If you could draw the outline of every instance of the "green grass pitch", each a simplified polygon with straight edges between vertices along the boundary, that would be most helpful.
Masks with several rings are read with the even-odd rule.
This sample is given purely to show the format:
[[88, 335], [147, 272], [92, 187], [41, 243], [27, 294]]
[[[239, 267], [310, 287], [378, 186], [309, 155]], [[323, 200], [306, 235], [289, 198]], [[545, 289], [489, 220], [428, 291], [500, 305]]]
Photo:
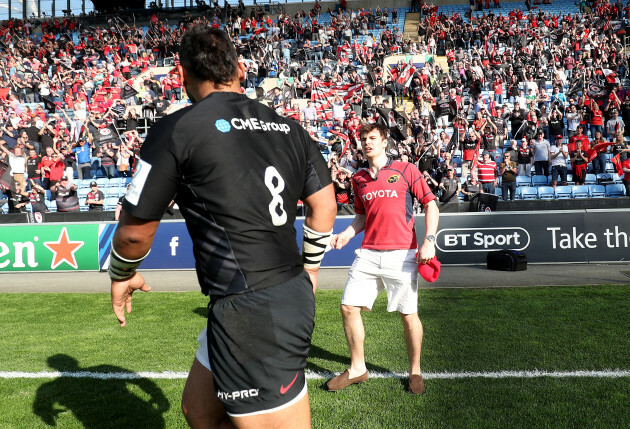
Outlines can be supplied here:
[[[179, 407], [184, 379], [154, 379], [32, 378], [34, 373], [45, 371], [87, 371], [109, 373], [188, 371], [197, 346], [196, 337], [205, 324], [207, 299], [199, 293], [151, 293], [134, 295], [134, 309], [125, 328], [120, 328], [110, 309], [108, 294], [0, 294], [0, 428], [37, 428], [55, 425], [60, 428], [187, 428]], [[325, 392], [323, 375], [343, 371], [350, 362], [339, 311], [341, 291], [318, 291], [316, 325], [308, 368], [313, 427], [320, 428], [536, 428], [577, 427], [600, 428], [630, 427], [630, 377], [560, 376], [549, 377], [459, 378], [427, 377], [425, 395], [418, 397], [405, 392], [406, 379], [384, 376], [336, 393]], [[630, 286], [581, 287], [421, 290], [419, 311], [424, 327], [422, 369], [428, 375], [517, 371], [545, 371], [553, 373], [580, 371], [630, 370]], [[405, 373], [408, 365], [399, 315], [385, 312], [385, 296], [380, 296], [372, 312], [364, 314], [368, 368], [374, 374]]]

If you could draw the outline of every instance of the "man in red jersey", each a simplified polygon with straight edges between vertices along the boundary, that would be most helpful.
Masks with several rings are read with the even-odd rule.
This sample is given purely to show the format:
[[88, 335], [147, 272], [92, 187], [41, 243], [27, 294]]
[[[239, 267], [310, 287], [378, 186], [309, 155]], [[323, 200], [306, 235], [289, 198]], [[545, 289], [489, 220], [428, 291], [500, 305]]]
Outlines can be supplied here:
[[[352, 237], [364, 230], [364, 239], [349, 273], [341, 304], [341, 310], [351, 358], [350, 368], [327, 383], [328, 389], [335, 392], [352, 384], [366, 381], [369, 377], [364, 358], [364, 339], [365, 335], [360, 310], [370, 311], [379, 292], [385, 289], [387, 293], [389, 312], [398, 311], [401, 315], [410, 364], [409, 371], [409, 390], [416, 394], [423, 394], [424, 388], [420, 367], [420, 360], [423, 331], [417, 312], [417, 287], [418, 263], [424, 264], [435, 257], [435, 236], [438, 226], [439, 212], [433, 195], [419, 170], [412, 164], [392, 160], [386, 156], [387, 132], [384, 126], [377, 124], [363, 125], [360, 131], [362, 146], [368, 160], [368, 168], [361, 169], [353, 177], [356, 216], [350, 226], [331, 240], [331, 247], [339, 249], [346, 245]], [[426, 235], [418, 252], [414, 225], [413, 206], [414, 196], [424, 205]]]

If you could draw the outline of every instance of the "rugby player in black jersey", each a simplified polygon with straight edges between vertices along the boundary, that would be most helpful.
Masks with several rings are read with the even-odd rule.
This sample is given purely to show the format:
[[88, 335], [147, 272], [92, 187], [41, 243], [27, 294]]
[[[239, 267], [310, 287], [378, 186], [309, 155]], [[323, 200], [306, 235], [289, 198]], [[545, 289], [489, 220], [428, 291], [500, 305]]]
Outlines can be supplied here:
[[[267, 107], [241, 94], [239, 82], [245, 79], [245, 67], [239, 63], [235, 49], [224, 31], [199, 26], [188, 29], [181, 41], [179, 72], [193, 105], [165, 117], [152, 127], [143, 145], [137, 170], [126, 196], [111, 251], [112, 307], [122, 327], [126, 324], [125, 311], [131, 311], [132, 292], [151, 290], [136, 269], [149, 252], [158, 223], [170, 201], [176, 199], [192, 238], [198, 276], [202, 291], [210, 296], [209, 324], [199, 337], [200, 345], [184, 389], [182, 408], [190, 427], [310, 427], [310, 410], [304, 372], [314, 323], [314, 294], [318, 267], [330, 238], [336, 212], [334, 193], [329, 172], [317, 146], [297, 123], [281, 117]], [[310, 208], [305, 221], [302, 255], [296, 245], [294, 223], [299, 198]]]

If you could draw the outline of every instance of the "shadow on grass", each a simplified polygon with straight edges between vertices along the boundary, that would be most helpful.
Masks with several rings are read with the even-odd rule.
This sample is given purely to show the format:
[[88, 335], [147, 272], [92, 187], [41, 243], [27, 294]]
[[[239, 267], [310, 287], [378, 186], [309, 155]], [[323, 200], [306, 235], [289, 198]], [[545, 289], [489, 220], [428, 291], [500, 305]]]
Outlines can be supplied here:
[[199, 307], [194, 309], [193, 312], [195, 314], [207, 320], [209, 311], [207, 306], [202, 306], [204, 307]]
[[[163, 416], [170, 406], [166, 397], [153, 381], [143, 378], [132, 378], [133, 372], [117, 366], [101, 365], [81, 369], [76, 358], [63, 354], [58, 354], [49, 357], [47, 361], [50, 368], [62, 373], [60, 377], [43, 384], [38, 388], [33, 405], [33, 412], [47, 425], [56, 426], [61, 414], [71, 412], [87, 429], [107, 427], [164, 428], [165, 424]], [[81, 376], [81, 372], [108, 374], [116, 373], [119, 378], [95, 378], [92, 374], [90, 378], [86, 374]]]

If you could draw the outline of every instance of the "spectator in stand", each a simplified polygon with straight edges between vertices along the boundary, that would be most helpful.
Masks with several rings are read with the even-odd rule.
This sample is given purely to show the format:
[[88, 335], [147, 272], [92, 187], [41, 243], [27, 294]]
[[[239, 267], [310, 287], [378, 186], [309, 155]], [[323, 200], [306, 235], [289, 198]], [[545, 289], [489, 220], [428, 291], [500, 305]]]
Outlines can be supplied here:
[[[626, 192], [626, 196], [630, 197], [630, 157], [628, 157], [621, 163], [623, 175], [623, 183], [625, 187]], [[630, 152], [630, 148], [627, 148], [622, 151], [626, 152]]]
[[36, 184], [41, 185], [41, 171], [39, 170], [39, 166], [41, 162], [41, 156], [38, 155], [35, 149], [30, 149], [28, 158], [26, 160], [26, 171], [29, 181], [34, 181]]
[[534, 160], [535, 175], [540, 175], [549, 176], [549, 170], [550, 158], [549, 160], [550, 145], [549, 141], [544, 139], [544, 133], [539, 130], [532, 145]]
[[593, 174], [598, 174], [605, 173], [606, 164], [608, 160], [606, 155], [609, 149], [609, 146], [606, 146], [607, 141], [602, 137], [602, 132], [599, 130], [595, 132], [593, 141], [590, 142], [590, 147], [596, 151], [596, 155], [592, 162], [592, 170]]
[[4, 141], [0, 140], [0, 150], [4, 152], [8, 157], [8, 161], [14, 181], [20, 183], [22, 191], [26, 189], [26, 181], [25, 177], [26, 165], [26, 158], [24, 154], [24, 146], [23, 144], [15, 146], [11, 151], [6, 146]]
[[557, 135], [555, 139], [556, 145], [550, 148], [551, 171], [552, 179], [552, 186], [555, 190], [558, 182], [558, 178], [560, 178], [561, 185], [564, 186], [567, 184], [567, 161], [569, 158], [569, 154], [567, 146], [563, 144], [563, 135]]
[[460, 149], [463, 154], [462, 159], [463, 159], [461, 168], [462, 168], [461, 172], [462, 177], [467, 178], [468, 174], [473, 162], [476, 152], [480, 146], [481, 140], [479, 135], [472, 127], [469, 132], [467, 138], [465, 133], [459, 133], [460, 143]]
[[63, 176], [58, 182], [51, 186], [51, 191], [55, 196], [58, 212], [80, 212], [80, 207], [76, 185], [70, 182], [66, 176]]
[[440, 182], [438, 187], [441, 191], [440, 200], [443, 204], [452, 203], [458, 203], [458, 196], [461, 191], [461, 183], [459, 178], [455, 177], [455, 173], [454, 168], [451, 167], [446, 169], [446, 176], [442, 178]]
[[599, 131], [601, 136], [603, 133], [603, 112], [599, 108], [598, 104], [593, 100], [591, 100], [591, 107], [590, 130], [590, 134], [591, 138], [595, 138], [595, 134]]
[[64, 164], [63, 160], [58, 153], [55, 153], [52, 147], [46, 147], [46, 155], [42, 157], [39, 169], [42, 175], [42, 185], [45, 189], [49, 189], [63, 176]]
[[79, 139], [77, 144], [75, 144], [72, 150], [76, 157], [77, 163], [77, 167], [78, 179], [81, 180], [90, 178], [91, 162], [91, 149], [90, 145], [86, 143], [85, 139]]
[[567, 108], [567, 115], [566, 113], [568, 136], [571, 138], [579, 132], [577, 130], [582, 119], [582, 114], [577, 110], [577, 106], [572, 105]]
[[478, 163], [477, 167], [479, 180], [481, 182], [484, 192], [485, 193], [494, 194], [494, 190], [498, 184], [498, 172], [496, 163], [490, 158], [489, 152], [483, 150], [482, 157], [482, 161]]
[[553, 136], [560, 135], [564, 134], [564, 126], [563, 115], [558, 105], [559, 104], [552, 104], [551, 110], [549, 114], [548, 121], [548, 130], [549, 136]]
[[14, 182], [15, 191], [9, 190], [6, 191], [8, 199], [8, 213], [23, 213], [27, 211], [26, 207], [29, 203], [28, 193], [22, 188], [22, 184], [18, 181]]
[[618, 132], [615, 138], [615, 143], [613, 147], [613, 157], [620, 153], [620, 160], [623, 161], [627, 158], [627, 154], [625, 150], [626, 149], [630, 148], [630, 146], [625, 140], [623, 134]]
[[352, 184], [349, 177], [348, 171], [343, 168], [339, 168], [335, 171], [333, 170], [332, 174], [335, 191], [336, 200], [338, 204], [349, 204], [351, 201], [351, 188]]
[[476, 169], [470, 171], [470, 179], [466, 181], [462, 187], [461, 191], [464, 195], [464, 201], [468, 201], [472, 203], [476, 203], [478, 195], [484, 192], [483, 187], [478, 180], [478, 173]]
[[510, 140], [509, 145], [510, 143], [510, 146], [504, 150], [504, 156], [509, 153], [511, 157], [511, 161], [517, 163], [518, 165], [518, 153], [519, 155], [518, 145], [516, 140]]
[[499, 167], [499, 171], [501, 175], [502, 179], [501, 183], [502, 193], [502, 200], [507, 201], [509, 191], [509, 199], [514, 200], [516, 188], [517, 163], [511, 160], [511, 152], [506, 152], [504, 155], [504, 159], [501, 163]]
[[100, 159], [101, 168], [104, 175], [109, 179], [116, 177], [116, 155], [117, 149], [110, 143], [105, 143], [97, 150], [97, 155]]
[[612, 115], [610, 119], [606, 123], [606, 135], [613, 139], [617, 132], [624, 133], [625, 125], [623, 119], [620, 118], [618, 110], [612, 110]]
[[105, 198], [103, 192], [99, 190], [97, 182], [93, 181], [90, 184], [90, 190], [86, 196], [85, 205], [89, 205], [89, 211], [103, 211], [103, 206]]
[[45, 189], [38, 185], [32, 178], [30, 181], [31, 189], [29, 193], [29, 199], [31, 206], [31, 211], [34, 213], [45, 213], [49, 211], [45, 203]]
[[573, 179], [576, 185], [582, 185], [584, 184], [587, 171], [588, 158], [586, 152], [582, 150], [582, 140], [576, 140], [576, 147], [574, 151], [570, 152], [571, 166], [572, 164]]

